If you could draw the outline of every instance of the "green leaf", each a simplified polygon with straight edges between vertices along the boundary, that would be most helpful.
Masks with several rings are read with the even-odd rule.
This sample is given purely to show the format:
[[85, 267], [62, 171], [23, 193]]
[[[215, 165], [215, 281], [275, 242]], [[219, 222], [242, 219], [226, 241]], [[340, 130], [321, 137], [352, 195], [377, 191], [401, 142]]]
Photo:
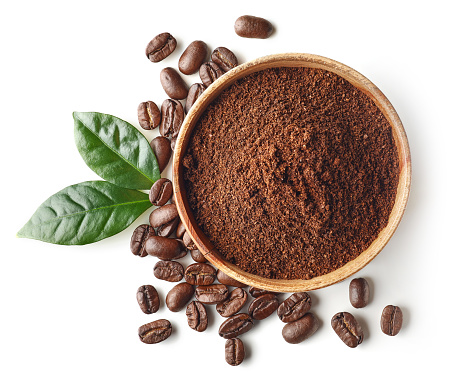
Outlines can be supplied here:
[[139, 216], [151, 206], [148, 195], [137, 190], [125, 189], [105, 181], [88, 181], [67, 187], [48, 198], [36, 211], [31, 218], [18, 233], [18, 237], [30, 238], [56, 244], [69, 245], [82, 245], [95, 242], [113, 235], [125, 229]]
[[153, 183], [161, 177], [157, 160], [146, 138], [133, 126], [125, 121], [110, 115], [93, 112], [74, 112], [75, 140], [79, 152], [86, 163], [94, 172], [107, 181], [122, 187], [133, 189], [150, 189]]

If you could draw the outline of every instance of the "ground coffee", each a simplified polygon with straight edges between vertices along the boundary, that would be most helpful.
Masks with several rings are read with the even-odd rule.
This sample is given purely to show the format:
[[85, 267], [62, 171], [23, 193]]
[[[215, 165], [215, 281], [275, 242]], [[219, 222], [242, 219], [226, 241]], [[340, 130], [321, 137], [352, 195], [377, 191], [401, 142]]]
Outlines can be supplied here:
[[307, 279], [333, 271], [356, 257], [368, 247], [387, 223], [395, 198], [399, 172], [397, 151], [388, 121], [371, 99], [344, 79], [326, 70], [304, 68], [271, 68], [243, 77], [221, 94], [206, 110], [198, 122], [183, 160], [185, 185], [189, 204], [199, 226], [226, 259], [248, 272], [268, 278], [287, 279]]

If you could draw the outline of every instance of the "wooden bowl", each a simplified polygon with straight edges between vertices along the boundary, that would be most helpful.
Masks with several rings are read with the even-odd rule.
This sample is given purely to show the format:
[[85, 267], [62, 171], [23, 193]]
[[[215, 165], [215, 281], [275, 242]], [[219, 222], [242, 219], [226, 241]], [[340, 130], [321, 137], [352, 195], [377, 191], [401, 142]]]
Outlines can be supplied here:
[[[231, 277], [243, 283], [263, 289], [279, 292], [307, 291], [328, 286], [343, 280], [361, 269], [377, 256], [389, 240], [395, 231], [401, 219], [407, 203], [410, 188], [411, 176], [411, 164], [410, 153], [407, 138], [402, 124], [396, 112], [390, 102], [375, 85], [362, 75], [348, 66], [327, 58], [310, 54], [290, 53], [266, 56], [243, 64], [229, 71], [213, 83], [195, 103], [186, 117], [179, 134], [174, 151], [173, 174], [173, 180], [175, 201], [182, 221], [192, 239], [202, 253], [212, 264]], [[379, 108], [392, 126], [394, 139], [397, 147], [400, 166], [399, 180], [395, 202], [386, 227], [379, 234], [372, 244], [355, 259], [336, 270], [324, 275], [307, 280], [296, 279], [294, 280], [270, 279], [247, 273], [235, 265], [228, 262], [222, 257], [198, 226], [188, 204], [183, 179], [182, 159], [188, 146], [191, 134], [198, 120], [208, 105], [225, 89], [239, 79], [254, 72], [272, 67], [306, 67], [323, 69], [334, 73], [344, 78], [371, 98]]]

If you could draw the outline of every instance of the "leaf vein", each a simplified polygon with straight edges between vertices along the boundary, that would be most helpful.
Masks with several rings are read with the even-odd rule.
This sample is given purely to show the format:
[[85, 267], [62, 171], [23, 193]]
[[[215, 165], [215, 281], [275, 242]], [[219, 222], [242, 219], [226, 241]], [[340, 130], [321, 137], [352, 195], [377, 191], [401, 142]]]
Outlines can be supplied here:
[[47, 220], [40, 223], [39, 224], [39, 225], [43, 225], [51, 223], [58, 220], [64, 220], [62, 219], [83, 215], [83, 218], [84, 217], [88, 215], [88, 213], [101, 211], [104, 210], [113, 209], [117, 207], [128, 206], [130, 206], [136, 204], [145, 203], [149, 203], [149, 200], [143, 200], [139, 201], [136, 201], [116, 204], [107, 206], [99, 207], [92, 209], [82, 211], [63, 215], [58, 217]]

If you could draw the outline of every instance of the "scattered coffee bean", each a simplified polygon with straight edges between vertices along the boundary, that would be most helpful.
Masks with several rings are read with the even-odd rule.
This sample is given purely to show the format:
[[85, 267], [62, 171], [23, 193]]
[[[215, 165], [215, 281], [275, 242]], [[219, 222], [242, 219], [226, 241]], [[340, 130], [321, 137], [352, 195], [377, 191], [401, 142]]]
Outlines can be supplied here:
[[267, 294], [276, 294], [275, 292], [267, 291], [269, 290], [260, 289], [252, 286], [249, 288], [249, 292], [252, 297], [256, 298], [262, 295]]
[[170, 260], [177, 259], [181, 258], [185, 256], [186, 252], [183, 245], [178, 240], [160, 236], [151, 236], [146, 240], [145, 245], [145, 251], [151, 256], [157, 257], [161, 260]]
[[216, 277], [216, 269], [208, 264], [200, 263], [196, 263], [188, 266], [185, 271], [184, 276], [186, 282], [192, 285], [210, 285], [215, 281]]
[[158, 62], [162, 60], [171, 54], [175, 49], [177, 45], [176, 39], [169, 33], [161, 33], [153, 38], [148, 44], [146, 50], [146, 55], [151, 62]]
[[131, 240], [130, 244], [130, 248], [132, 253], [137, 256], [144, 257], [148, 254], [145, 249], [145, 243], [147, 239], [151, 236], [155, 236], [155, 231], [151, 226], [146, 224], [142, 224], [137, 227], [134, 231]]
[[187, 231], [186, 230], [183, 236], [183, 240], [184, 244], [188, 250], [192, 250], [197, 249], [196, 245], [195, 245]]
[[137, 301], [142, 311], [146, 314], [151, 314], [157, 312], [159, 308], [160, 304], [160, 299], [157, 290], [151, 285], [142, 285], [138, 290], [136, 295]]
[[187, 283], [183, 282], [176, 285], [168, 292], [166, 299], [166, 304], [169, 310], [173, 312], [177, 312], [183, 309], [190, 300], [194, 294], [194, 290], [193, 286]]
[[353, 315], [347, 312], [341, 312], [334, 315], [331, 321], [331, 325], [333, 329], [343, 342], [349, 347], [354, 348], [361, 344], [363, 340], [363, 333], [361, 327]]
[[215, 63], [211, 61], [209, 61], [202, 64], [199, 70], [199, 75], [202, 82], [206, 87], [208, 87], [216, 80], [224, 74], [224, 71]]
[[248, 312], [251, 317], [256, 320], [261, 320], [266, 318], [272, 314], [278, 308], [279, 304], [277, 297], [273, 294], [264, 294], [254, 299], [250, 305], [249, 304]]
[[211, 60], [215, 63], [225, 72], [229, 71], [230, 70], [238, 65], [238, 61], [236, 55], [228, 49], [224, 47], [217, 47], [213, 52], [211, 56]]
[[203, 285], [197, 286], [195, 292], [195, 296], [197, 300], [205, 304], [217, 304], [222, 302], [226, 300], [229, 294], [228, 288], [222, 284], [213, 284], [211, 285]]
[[247, 300], [247, 292], [240, 288], [236, 288], [230, 293], [228, 298], [223, 302], [216, 305], [216, 309], [219, 314], [224, 317], [229, 317], [239, 312], [245, 304]]
[[155, 265], [153, 271], [154, 275], [156, 278], [170, 282], [177, 282], [181, 280], [184, 276], [184, 270], [183, 266], [179, 263], [174, 261], [158, 261]]
[[181, 100], [186, 98], [188, 93], [188, 86], [176, 70], [170, 67], [162, 69], [160, 76], [161, 85], [168, 96], [173, 99]]
[[161, 123], [159, 129], [161, 135], [165, 137], [176, 138], [179, 133], [179, 131], [184, 119], [184, 110], [182, 104], [177, 100], [170, 99], [166, 99], [162, 104], [161, 108], [162, 118]]
[[185, 227], [182, 221], [180, 221], [176, 230], [176, 236], [177, 238], [182, 239], [183, 236], [185, 231], [186, 231]]
[[179, 215], [178, 217], [169, 222], [166, 223], [157, 228], [156, 232], [157, 236], [170, 237], [170, 236], [176, 229], [180, 221]]
[[263, 18], [247, 15], [245, 15], [238, 18], [235, 23], [234, 27], [235, 33], [241, 37], [265, 39], [271, 35], [273, 31], [273, 27], [271, 23], [267, 20]]
[[186, 315], [188, 320], [189, 327], [199, 332], [205, 331], [208, 325], [208, 318], [205, 307], [201, 302], [197, 301], [192, 301], [187, 307], [186, 311]]
[[151, 101], [146, 101], [148, 102], [143, 102], [139, 104], [137, 112], [138, 114], [138, 119], [140, 126], [144, 129], [149, 130], [157, 128], [159, 126], [161, 119], [161, 115], [158, 107], [155, 103]]
[[150, 344], [160, 343], [166, 339], [171, 335], [171, 324], [169, 320], [163, 319], [158, 319], [157, 321], [151, 322], [139, 327], [138, 332], [138, 336], [143, 343]]
[[195, 249], [190, 251], [191, 256], [194, 261], [199, 263], [203, 263], [207, 262], [207, 260], [203, 254], [197, 249]]
[[207, 55], [208, 48], [205, 42], [201, 41], [193, 41], [185, 50], [182, 54], [179, 60], [178, 67], [180, 71], [184, 74], [188, 75], [193, 74], [198, 71], [201, 65], [204, 61]]
[[164, 178], [161, 178], [155, 182], [152, 186], [149, 193], [149, 199], [152, 204], [156, 206], [163, 206], [169, 201], [173, 194], [172, 182], [168, 179]]
[[186, 101], [185, 108], [186, 113], [188, 113], [190, 109], [196, 101], [206, 89], [206, 87], [204, 84], [196, 83], [189, 88], [189, 90]]
[[217, 272], [217, 280], [221, 283], [225, 285], [230, 286], [242, 288], [246, 286], [246, 285], [234, 279], [227, 275], [223, 272], [219, 270]]
[[219, 335], [226, 339], [234, 338], [249, 331], [253, 326], [253, 321], [249, 315], [245, 313], [241, 313], [230, 317], [223, 322], [219, 328]]
[[242, 363], [245, 356], [245, 352], [243, 342], [238, 338], [228, 339], [225, 343], [225, 359], [228, 364], [234, 366], [240, 365]]
[[309, 294], [305, 292], [300, 292], [293, 294], [280, 304], [277, 310], [277, 313], [281, 321], [286, 323], [295, 321], [299, 319], [309, 311], [311, 307], [311, 298]]
[[149, 219], [150, 225], [155, 228], [157, 228], [179, 217], [176, 205], [174, 204], [170, 204], [157, 208], [151, 212]]
[[168, 338], [171, 335], [172, 329], [171, 323], [165, 319], [160, 319], [143, 325], [139, 328], [138, 333], [140, 340], [144, 343], [149, 344], [153, 344], [161, 342]]
[[162, 136], [159, 136], [155, 138], [149, 143], [155, 155], [158, 162], [160, 172], [162, 173], [166, 167], [171, 157], [172, 152], [171, 151], [170, 141], [166, 138]]
[[403, 317], [402, 310], [398, 306], [388, 305], [383, 310], [380, 324], [382, 332], [390, 336], [394, 336], [398, 334], [401, 329], [403, 321]]
[[368, 282], [363, 278], [357, 278], [350, 281], [349, 292], [349, 298], [352, 306], [356, 308], [361, 308], [365, 307], [368, 303], [370, 294]]
[[311, 313], [306, 313], [301, 319], [288, 323], [283, 327], [282, 331], [282, 335], [286, 342], [293, 344], [298, 344], [305, 340], [315, 333], [319, 327], [319, 322], [317, 318]]

